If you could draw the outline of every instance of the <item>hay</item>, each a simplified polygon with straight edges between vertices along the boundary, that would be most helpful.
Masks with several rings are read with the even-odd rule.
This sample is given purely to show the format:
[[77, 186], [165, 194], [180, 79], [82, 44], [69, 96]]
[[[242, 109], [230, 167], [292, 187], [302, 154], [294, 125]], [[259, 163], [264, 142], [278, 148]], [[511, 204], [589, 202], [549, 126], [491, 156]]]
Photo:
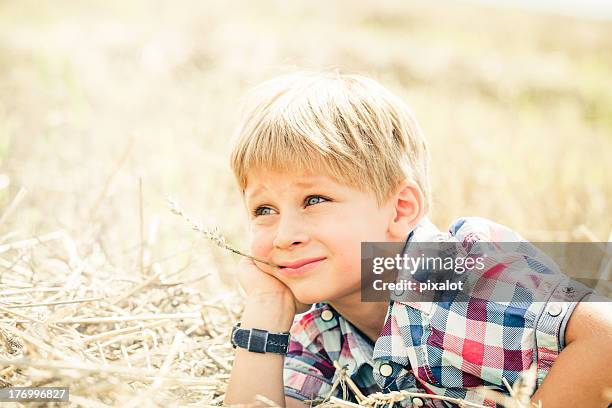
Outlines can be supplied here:
[[[236, 317], [241, 313], [241, 299], [238, 294], [227, 297], [222, 301], [205, 296], [188, 285], [192, 280], [170, 281], [159, 263], [152, 264], [140, 281], [119, 283], [111, 268], [92, 268], [87, 265], [88, 260], [78, 256], [75, 240], [64, 231], [57, 232], [1, 245], [0, 252], [4, 252], [4, 270], [0, 287], [0, 386], [69, 386], [72, 405], [89, 407], [138, 406], [216, 405], [221, 404], [232, 363], [233, 350], [229, 342], [229, 333]], [[65, 259], [69, 267], [40, 270], [29, 269], [21, 260], [38, 250], [55, 254], [48, 259]], [[59, 403], [28, 403], [28, 406], [54, 405]]]

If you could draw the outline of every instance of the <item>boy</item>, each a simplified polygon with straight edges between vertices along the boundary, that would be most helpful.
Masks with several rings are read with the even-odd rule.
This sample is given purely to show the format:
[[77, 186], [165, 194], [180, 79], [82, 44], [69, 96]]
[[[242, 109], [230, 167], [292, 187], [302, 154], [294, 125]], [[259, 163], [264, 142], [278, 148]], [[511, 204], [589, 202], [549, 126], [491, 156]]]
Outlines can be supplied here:
[[[442, 238], [463, 242], [493, 241], [502, 236], [514, 241], [521, 238], [499, 225], [476, 217], [456, 221], [445, 236], [427, 220], [430, 198], [427, 146], [416, 121], [406, 104], [374, 81], [357, 75], [298, 73], [267, 82], [256, 88], [230, 160], [249, 214], [251, 254], [267, 263], [242, 260], [237, 273], [248, 297], [241, 323], [232, 330], [232, 343], [238, 348], [224, 404], [249, 403], [259, 393], [283, 406], [302, 407], [310, 400], [326, 398], [340, 372], [333, 362], [344, 368], [363, 394], [404, 390], [459, 398], [494, 406], [473, 389], [481, 385], [504, 392], [503, 377], [512, 383], [535, 363], [538, 377], [534, 401], [541, 400], [544, 408], [573, 406], [588, 407], [606, 406], [602, 390], [612, 385], [612, 319], [608, 303], [581, 302], [589, 293], [578, 290], [572, 303], [542, 302], [503, 308], [502, 316], [516, 309], [522, 318], [509, 323], [486, 310], [490, 306], [501, 307], [492, 301], [479, 304], [483, 313], [470, 313], [448, 305], [446, 312], [432, 302], [361, 302], [361, 242], [433, 242]], [[426, 397], [402, 400], [401, 406], [448, 407], [452, 404]], [[551, 288], [550, 299], [562, 288]], [[333, 395], [342, 396], [339, 386]]]

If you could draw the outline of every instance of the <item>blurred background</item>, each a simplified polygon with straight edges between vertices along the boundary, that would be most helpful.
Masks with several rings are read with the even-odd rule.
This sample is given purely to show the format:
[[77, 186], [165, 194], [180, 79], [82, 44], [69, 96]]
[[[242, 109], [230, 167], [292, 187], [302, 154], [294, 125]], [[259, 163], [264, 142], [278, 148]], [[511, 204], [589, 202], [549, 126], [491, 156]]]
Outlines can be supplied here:
[[246, 213], [228, 164], [229, 145], [246, 91], [263, 80], [299, 69], [332, 69], [371, 76], [406, 100], [415, 112], [431, 146], [434, 198], [432, 220], [443, 230], [457, 217], [479, 215], [507, 225], [533, 241], [612, 241], [612, 5], [603, 1], [470, 1], [454, 2], [376, 1], [143, 1], [0, 0], [0, 387], [34, 385], [70, 386], [72, 405], [91, 407], [123, 406], [220, 405], [234, 355], [227, 336], [241, 313], [242, 299], [235, 280], [236, 256], [216, 247], [169, 210], [166, 197], [173, 196], [189, 216], [219, 230], [233, 246], [247, 250]]
[[[205, 289], [234, 286], [232, 269], [238, 259], [213, 246], [167, 209], [166, 196], [173, 195], [189, 214], [217, 227], [235, 247], [246, 248], [246, 216], [228, 164], [229, 144], [244, 93], [260, 81], [298, 69], [332, 69], [371, 76], [406, 100], [415, 111], [431, 147], [434, 197], [432, 219], [443, 230], [458, 216], [479, 215], [503, 223], [535, 241], [608, 241], [612, 227], [612, 12], [606, 2], [529, 2], [503, 2], [483, 1], [438, 3], [389, 1], [365, 2], [260, 1], [256, 2], [166, 1], [4, 1], [0, 1], [0, 171], [1, 245], [63, 230], [74, 242], [74, 250], [93, 273], [102, 271], [124, 277], [140, 277], [156, 260], [166, 271], [196, 278], [207, 272], [213, 274], [196, 282]], [[36, 271], [34, 267], [67, 268], [59, 263], [45, 264], [49, 256], [40, 246], [37, 251], [4, 252], [5, 263]], [[45, 280], [65, 275], [50, 273]]]

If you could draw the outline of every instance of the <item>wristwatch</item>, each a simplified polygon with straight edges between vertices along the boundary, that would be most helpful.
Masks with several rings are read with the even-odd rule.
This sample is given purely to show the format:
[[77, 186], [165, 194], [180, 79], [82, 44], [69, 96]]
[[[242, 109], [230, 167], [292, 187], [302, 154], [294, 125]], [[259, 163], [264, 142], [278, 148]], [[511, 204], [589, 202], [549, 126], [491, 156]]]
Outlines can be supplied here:
[[237, 322], [233, 327], [231, 334], [231, 343], [234, 348], [239, 347], [244, 348], [252, 352], [261, 353], [270, 352], [285, 355], [287, 353], [290, 337], [290, 332], [276, 333], [271, 333], [265, 330], [257, 329], [256, 328], [248, 329], [240, 328], [241, 322]]

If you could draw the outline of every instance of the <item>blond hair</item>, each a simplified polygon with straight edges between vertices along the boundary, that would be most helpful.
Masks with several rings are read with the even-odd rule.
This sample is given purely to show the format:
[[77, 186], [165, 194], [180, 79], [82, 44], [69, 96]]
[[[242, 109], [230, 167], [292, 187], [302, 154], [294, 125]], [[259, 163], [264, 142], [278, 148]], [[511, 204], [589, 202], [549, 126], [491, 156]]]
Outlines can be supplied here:
[[412, 178], [424, 193], [425, 209], [429, 207], [430, 195], [427, 146], [419, 126], [410, 108], [401, 100], [375, 81], [364, 76], [333, 73], [300, 72], [281, 76], [263, 83], [256, 87], [247, 100], [247, 110], [238, 128], [230, 160], [231, 167], [243, 195], [246, 188], [249, 171], [260, 168], [281, 171], [323, 172], [336, 181], [364, 191], [375, 192], [379, 206], [386, 202], [403, 179]]

